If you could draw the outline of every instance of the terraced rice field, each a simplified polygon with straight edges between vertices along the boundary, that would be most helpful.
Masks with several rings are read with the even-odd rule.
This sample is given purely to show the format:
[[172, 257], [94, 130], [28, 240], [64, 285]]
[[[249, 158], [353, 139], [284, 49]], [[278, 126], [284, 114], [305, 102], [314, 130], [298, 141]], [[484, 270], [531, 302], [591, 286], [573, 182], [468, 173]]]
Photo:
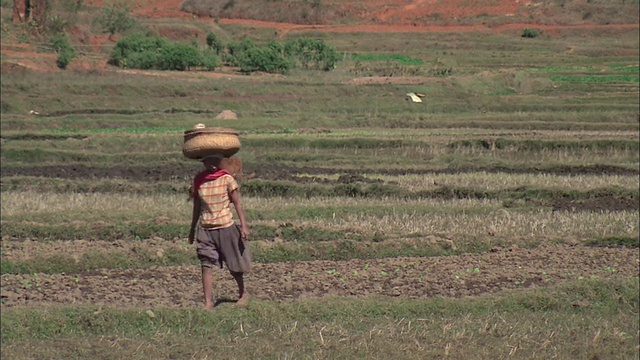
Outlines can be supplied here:
[[[424, 358], [623, 359], [638, 357], [638, 312], [640, 169], [637, 24], [544, 27], [542, 38], [524, 39], [516, 26], [429, 29], [427, 24], [400, 23], [422, 31], [379, 30], [402, 14], [405, 5], [427, 9], [419, 2], [397, 6], [387, 13], [374, 6], [384, 22], [359, 28], [293, 26], [284, 30], [271, 23], [193, 20], [191, 26], [235, 38], [252, 32], [257, 40], [306, 34], [330, 40], [344, 54], [342, 63], [332, 72], [294, 71], [291, 75], [241, 74], [226, 68], [213, 73], [124, 70], [106, 66], [47, 71], [46, 54], [32, 64], [16, 55], [37, 51], [32, 46], [2, 43], [1, 262], [2, 357], [20, 359], [76, 358], [133, 359], [246, 358], [283, 359]], [[191, 180], [201, 165], [180, 155], [183, 131], [198, 123], [238, 129], [242, 145], [243, 174], [239, 177], [255, 263], [246, 279], [251, 301], [246, 307], [235, 307], [235, 284], [225, 269], [215, 271], [214, 294], [218, 303], [212, 312], [203, 311], [199, 261], [187, 239], [191, 207], [186, 195]], [[426, 93], [425, 103], [411, 103], [405, 98], [408, 92]], [[155, 25], [151, 10], [140, 4], [135, 13]], [[238, 113], [235, 121], [214, 118], [225, 109]], [[398, 54], [421, 62], [392, 65]], [[176, 17], [164, 21], [179, 34]], [[352, 59], [350, 53], [371, 54]]]

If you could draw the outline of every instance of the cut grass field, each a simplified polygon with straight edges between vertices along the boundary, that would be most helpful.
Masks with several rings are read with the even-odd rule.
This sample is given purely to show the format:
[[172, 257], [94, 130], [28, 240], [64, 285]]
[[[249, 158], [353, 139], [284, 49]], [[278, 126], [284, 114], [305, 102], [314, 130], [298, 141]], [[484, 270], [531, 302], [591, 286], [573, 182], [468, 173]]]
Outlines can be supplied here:
[[[248, 35], [258, 42], [306, 36], [327, 41], [344, 56], [334, 72], [293, 70], [289, 76], [239, 75], [232, 70], [175, 72], [117, 70], [110, 68], [41, 72], [4, 64], [29, 58], [7, 56], [3, 37], [0, 111], [1, 210], [0, 293], [2, 358], [28, 359], [123, 358], [397, 359], [488, 358], [630, 359], [639, 357], [638, 280], [640, 158], [637, 27], [605, 28], [574, 27], [551, 30], [534, 39], [522, 38], [522, 29], [380, 33], [328, 31], [309, 28], [277, 33], [273, 28], [227, 22], [198, 22], [193, 29], [215, 32], [228, 41]], [[224, 301], [212, 312], [202, 311], [198, 259], [186, 240], [191, 213], [186, 190], [200, 165], [181, 156], [182, 133], [197, 123], [238, 129], [245, 176], [240, 182], [256, 266], [246, 279], [253, 300], [243, 309], [233, 307], [233, 280], [223, 271], [216, 272], [216, 294]], [[146, 24], [161, 26], [168, 34], [180, 21], [148, 18]], [[405, 100], [409, 91], [426, 94], [421, 105]], [[214, 119], [226, 108], [238, 113], [238, 120]], [[3, 36], [17, 38], [18, 27], [3, 23]]]

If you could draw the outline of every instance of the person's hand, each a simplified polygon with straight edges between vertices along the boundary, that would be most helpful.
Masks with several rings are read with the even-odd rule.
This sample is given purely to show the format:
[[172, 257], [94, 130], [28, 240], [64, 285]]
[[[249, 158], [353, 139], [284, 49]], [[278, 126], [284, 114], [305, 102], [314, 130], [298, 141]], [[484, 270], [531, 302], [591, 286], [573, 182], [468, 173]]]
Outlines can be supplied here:
[[249, 231], [246, 225], [242, 225], [241, 228], [241, 235], [243, 240], [248, 240]]
[[195, 239], [195, 233], [192, 229], [192, 231], [190, 231], [188, 239], [189, 244], [193, 244]]

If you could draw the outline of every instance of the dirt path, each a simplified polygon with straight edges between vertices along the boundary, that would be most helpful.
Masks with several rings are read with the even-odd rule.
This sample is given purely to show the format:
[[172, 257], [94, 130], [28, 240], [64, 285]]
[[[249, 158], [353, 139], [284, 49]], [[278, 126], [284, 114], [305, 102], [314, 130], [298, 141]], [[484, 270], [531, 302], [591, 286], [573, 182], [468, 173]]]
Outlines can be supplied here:
[[[372, 295], [413, 298], [478, 296], [503, 290], [553, 285], [566, 280], [589, 280], [638, 276], [638, 249], [591, 248], [576, 246], [547, 245], [533, 249], [515, 248], [479, 254], [431, 258], [394, 258], [371, 260], [293, 262], [272, 264], [256, 264], [247, 279], [250, 290], [255, 298], [263, 300], [284, 301], [334, 295], [352, 297]], [[197, 265], [128, 270], [104, 270], [78, 275], [3, 275], [1, 279], [3, 307], [48, 304], [78, 304], [115, 306], [198, 307], [201, 303], [200, 273]], [[235, 295], [233, 282], [228, 274], [221, 270], [216, 273], [216, 289], [218, 296], [231, 298]]]

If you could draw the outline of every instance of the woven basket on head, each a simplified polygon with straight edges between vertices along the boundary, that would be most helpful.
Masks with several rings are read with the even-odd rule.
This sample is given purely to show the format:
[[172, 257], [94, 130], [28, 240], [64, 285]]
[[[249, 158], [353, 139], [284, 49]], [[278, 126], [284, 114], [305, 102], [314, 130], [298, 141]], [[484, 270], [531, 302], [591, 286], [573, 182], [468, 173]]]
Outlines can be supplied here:
[[209, 128], [195, 128], [184, 132], [184, 142], [182, 150], [184, 156], [188, 158], [198, 160], [209, 155], [216, 154], [220, 154], [225, 157], [231, 157], [240, 150], [240, 143], [237, 132], [233, 129], [214, 127]]

